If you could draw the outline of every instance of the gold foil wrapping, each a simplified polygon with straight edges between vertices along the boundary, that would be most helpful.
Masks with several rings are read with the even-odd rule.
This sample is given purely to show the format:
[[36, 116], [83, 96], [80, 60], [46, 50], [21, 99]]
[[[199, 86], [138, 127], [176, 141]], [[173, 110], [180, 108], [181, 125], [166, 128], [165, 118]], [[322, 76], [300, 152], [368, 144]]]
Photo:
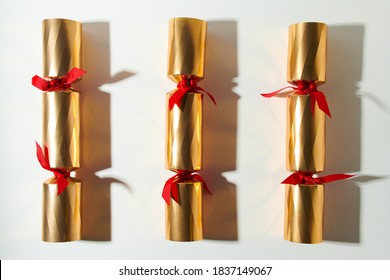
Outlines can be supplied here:
[[43, 92], [43, 146], [48, 146], [50, 167], [70, 171], [76, 168], [80, 167], [80, 142], [79, 138], [80, 132], [79, 95], [78, 92], [69, 90], [65, 91]]
[[173, 241], [195, 241], [203, 239], [202, 210], [202, 182], [190, 182], [186, 182], [178, 183], [179, 203], [171, 198], [170, 205], [166, 205], [166, 239]]
[[315, 173], [324, 171], [325, 166], [325, 113], [319, 109], [317, 103], [315, 106], [314, 115], [311, 110], [311, 95], [304, 95], [292, 94], [287, 97], [287, 149], [286, 166], [287, 170], [294, 172], [295, 171], [310, 172]]
[[[43, 121], [43, 135], [42, 146], [47, 148], [50, 167], [65, 172], [69, 172], [80, 167], [80, 126], [79, 93], [70, 88], [56, 91], [44, 92], [42, 101]], [[57, 182], [55, 177], [45, 181], [43, 185], [43, 225], [42, 240], [49, 242], [63, 242], [81, 239], [81, 181], [72, 177], [67, 178], [68, 184], [64, 191], [59, 195]], [[47, 19], [42, 22], [43, 32], [43, 72], [45, 78], [57, 79], [66, 76], [69, 71], [75, 67], [81, 68], [81, 23], [65, 19]]]
[[319, 243], [323, 241], [323, 222], [324, 190], [324, 185], [285, 185], [285, 215], [284, 238], [289, 241], [303, 243]]
[[76, 21], [64, 19], [47, 19], [43, 21], [43, 69], [44, 77], [52, 77], [52, 78], [65, 76], [73, 67], [81, 68], [81, 24]]
[[168, 107], [168, 102], [172, 92], [167, 94], [167, 114], [166, 118], [167, 122], [166, 129], [166, 168], [175, 171], [196, 171], [201, 170], [202, 166], [202, 94], [191, 92], [187, 93], [183, 98], [180, 106], [174, 106], [171, 111]]
[[59, 195], [57, 197], [58, 187], [55, 177], [46, 180], [43, 184], [43, 223], [42, 240], [48, 242], [61, 242], [72, 241], [81, 239], [81, 181], [74, 178], [67, 178], [68, 185], [64, 191]]
[[188, 77], [192, 76], [193, 77], [202, 78], [204, 74], [205, 43], [206, 37], [206, 22], [200, 19], [188, 18], [172, 18], [169, 22], [169, 36], [168, 59], [168, 75], [173, 81], [178, 82], [182, 79], [183, 76]]
[[289, 82], [300, 81], [312, 81], [318, 84], [324, 83], [326, 80], [326, 69], [327, 47], [327, 25], [323, 23], [311, 22], [304, 22], [302, 23], [294, 24], [289, 27], [289, 43], [288, 52], [287, 75], [287, 79]]

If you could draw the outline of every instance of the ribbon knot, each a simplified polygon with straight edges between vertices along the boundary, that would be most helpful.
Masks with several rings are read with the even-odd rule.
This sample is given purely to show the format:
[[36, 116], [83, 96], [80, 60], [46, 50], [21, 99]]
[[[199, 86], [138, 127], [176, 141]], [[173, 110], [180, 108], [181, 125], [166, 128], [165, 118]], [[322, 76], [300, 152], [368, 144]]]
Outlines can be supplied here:
[[48, 149], [45, 145], [45, 151], [43, 151], [40, 145], [36, 142], [36, 150], [37, 158], [39, 162], [42, 167], [43, 168], [49, 171], [53, 172], [54, 176], [57, 180], [58, 188], [57, 196], [61, 194], [66, 188], [68, 184], [67, 178], [71, 177], [70, 176], [70, 172], [68, 171], [64, 171], [60, 169], [52, 168], [50, 166], [48, 153]]
[[71, 88], [71, 84], [87, 72], [83, 70], [75, 67], [67, 73], [67, 75], [61, 78], [52, 78], [49, 80], [42, 78], [37, 75], [35, 75], [32, 79], [32, 85], [43, 91], [53, 91], [62, 90], [66, 89]]
[[203, 187], [205, 188], [207, 192], [211, 193], [206, 183], [202, 177], [197, 173], [192, 173], [188, 171], [178, 171], [178, 173], [173, 176], [174, 177], [169, 178], [165, 184], [163, 189], [162, 196], [165, 201], [169, 206], [170, 204], [170, 198], [173, 198], [180, 206], [178, 184], [181, 183], [188, 181], [202, 182], [203, 183]]
[[284, 184], [299, 185], [297, 184], [312, 185], [323, 184], [339, 180], [342, 180], [350, 178], [356, 175], [342, 174], [336, 174], [328, 175], [323, 177], [319, 177], [313, 178], [314, 173], [309, 173], [297, 171], [289, 176], [283, 181], [280, 183]]
[[317, 85], [314, 82], [310, 81], [296, 81], [295, 84], [297, 86], [289, 86], [285, 87], [273, 92], [261, 94], [264, 97], [270, 98], [286, 90], [287, 89], [291, 89], [295, 90], [296, 93], [302, 95], [306, 95], [304, 94], [310, 95], [311, 109], [313, 116], [314, 114], [316, 101], [318, 105], [320, 110], [322, 111], [331, 118], [331, 114], [327, 103], [325, 95], [320, 91], [317, 89]]
[[214, 97], [208, 92], [202, 88], [197, 85], [197, 80], [194, 78], [190, 78], [188, 79], [182, 79], [177, 85], [177, 90], [173, 93], [169, 99], [169, 110], [172, 110], [175, 104], [178, 106], [180, 106], [181, 101], [185, 94], [190, 91], [199, 92], [203, 92], [207, 94], [216, 106], [216, 102]]

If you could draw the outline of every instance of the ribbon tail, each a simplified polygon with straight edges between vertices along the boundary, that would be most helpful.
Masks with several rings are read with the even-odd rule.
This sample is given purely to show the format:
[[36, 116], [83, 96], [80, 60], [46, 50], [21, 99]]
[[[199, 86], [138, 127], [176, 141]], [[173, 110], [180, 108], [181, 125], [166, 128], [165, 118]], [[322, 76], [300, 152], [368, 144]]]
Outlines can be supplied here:
[[171, 196], [179, 205], [179, 194], [177, 185], [175, 181], [177, 175], [176, 175], [167, 180], [167, 181], [164, 186], [162, 194], [163, 199], [164, 199], [168, 206], [170, 205], [170, 200]]
[[180, 88], [173, 93], [169, 99], [169, 110], [172, 110], [175, 104], [178, 106], [180, 106], [180, 102], [183, 97], [187, 92], [191, 88]]
[[287, 184], [296, 185], [300, 183], [301, 183], [302, 179], [302, 175], [300, 173], [296, 172], [297, 173], [294, 173], [289, 176], [283, 181], [282, 180], [281, 184]]
[[68, 184], [68, 182], [66, 178], [61, 174], [62, 175], [55, 177], [57, 178], [58, 188], [57, 196], [59, 196], [66, 188]]
[[321, 92], [320, 91], [316, 91], [312, 93], [314, 97], [314, 98], [317, 102], [320, 109], [327, 115], [331, 118], [332, 118], [331, 116], [330, 109], [329, 109], [325, 95]]
[[41, 90], [45, 91], [46, 89], [47, 80], [46, 80], [42, 78], [37, 75], [36, 74], [33, 78], [32, 76], [32, 85]]
[[47, 147], [45, 147], [45, 156], [40, 145], [36, 142], [36, 152], [37, 158], [39, 162], [42, 167], [43, 168], [47, 170], [52, 171], [52, 168], [51, 170], [50, 165], [47, 158], [48, 158], [47, 155], [48, 157]]
[[203, 183], [203, 186], [208, 193], [213, 194], [203, 178], [198, 174], [194, 174], [193, 177], [194, 179]]
[[333, 174], [331, 175], [325, 176], [323, 177], [315, 178], [315, 180], [319, 180], [321, 184], [322, 183], [329, 183], [335, 181], [347, 179], [352, 177], [356, 175], [344, 174]]
[[213, 95], [202, 88], [201, 87], [197, 87], [196, 89], [202, 91], [206, 93], [215, 105], [217, 105], [216, 101]]
[[296, 89], [295, 87], [291, 86], [288, 86], [284, 87], [276, 91], [269, 93], [263, 93], [259, 95], [262, 95], [264, 97], [269, 98], [274, 96], [287, 89]]
[[87, 72], [85, 70], [74, 67], [71, 71], [69, 71], [65, 78], [65, 82], [68, 84], [70, 84], [77, 80], [79, 78]]

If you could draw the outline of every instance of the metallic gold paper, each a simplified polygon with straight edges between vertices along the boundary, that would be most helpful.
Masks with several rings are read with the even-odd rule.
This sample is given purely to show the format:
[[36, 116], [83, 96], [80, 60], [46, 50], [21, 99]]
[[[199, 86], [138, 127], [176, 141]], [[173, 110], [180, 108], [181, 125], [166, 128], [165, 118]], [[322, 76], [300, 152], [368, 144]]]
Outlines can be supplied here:
[[170, 205], [166, 205], [166, 239], [173, 241], [195, 241], [203, 239], [202, 210], [202, 182], [184, 182], [178, 184], [179, 196], [179, 204], [171, 198]]
[[48, 242], [61, 242], [72, 241], [81, 239], [81, 181], [74, 178], [68, 178], [68, 185], [64, 191], [57, 197], [58, 188], [55, 177], [46, 180], [43, 184], [43, 223], [42, 240]]
[[303, 243], [319, 243], [323, 241], [323, 216], [324, 194], [324, 185], [285, 185], [285, 215], [284, 238], [289, 241]]
[[327, 25], [323, 23], [311, 22], [304, 22], [289, 26], [289, 39], [287, 71], [287, 78], [288, 82], [301, 81], [312, 81], [322, 85], [326, 80], [326, 69], [327, 47]]
[[76, 21], [64, 19], [47, 19], [43, 21], [43, 69], [44, 77], [50, 77], [52, 78], [65, 76], [73, 67], [81, 68], [81, 24]]
[[43, 140], [42, 144], [48, 148], [49, 154], [50, 168], [58, 168], [69, 171], [74, 169], [80, 167], [80, 139], [79, 141], [80, 127], [79, 100], [79, 93], [74, 91], [66, 90], [67, 91], [44, 92], [43, 97]]
[[168, 66], [168, 75], [173, 81], [178, 82], [182, 79], [183, 76], [203, 78], [204, 72], [205, 45], [206, 35], [206, 22], [198, 19], [190, 18], [172, 18], [169, 22], [169, 31]]
[[171, 110], [168, 107], [168, 101], [173, 92], [167, 93], [167, 110], [166, 141], [166, 168], [175, 171], [194, 171], [201, 170], [202, 166], [202, 100], [203, 95], [199, 93], [189, 92], [183, 97], [180, 107], [176, 106]]
[[325, 165], [325, 113], [319, 109], [318, 105], [315, 106], [314, 115], [311, 110], [310, 100], [312, 96], [308, 95], [304, 95], [292, 94], [287, 97], [287, 149], [286, 166], [287, 170], [294, 172], [297, 171], [317, 173], [318, 172], [324, 171]]

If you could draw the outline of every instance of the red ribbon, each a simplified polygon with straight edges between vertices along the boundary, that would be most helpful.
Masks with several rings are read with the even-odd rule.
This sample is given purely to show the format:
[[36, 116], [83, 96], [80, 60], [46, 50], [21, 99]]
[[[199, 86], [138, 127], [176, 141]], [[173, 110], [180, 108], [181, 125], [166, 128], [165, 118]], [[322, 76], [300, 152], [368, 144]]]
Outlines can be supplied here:
[[178, 89], [173, 93], [169, 100], [169, 110], [173, 110], [172, 109], [176, 103], [177, 106], [181, 106], [180, 105], [181, 100], [188, 91], [193, 91], [198, 92], [200, 91], [206, 93], [210, 98], [216, 106], [216, 102], [214, 97], [208, 92], [202, 88], [197, 85], [197, 81], [193, 78], [189, 78], [191, 79], [184, 79], [179, 82], [177, 86]]
[[59, 78], [53, 78], [49, 80], [47, 80], [36, 75], [32, 78], [32, 85], [43, 91], [53, 91], [62, 90], [66, 89], [71, 88], [71, 84], [87, 72], [83, 70], [75, 67], [73, 69], [69, 71], [65, 77]]
[[184, 182], [188, 180], [202, 182], [204, 187], [205, 188], [207, 192], [212, 193], [211, 192], [208, 187], [204, 180], [200, 175], [196, 173], [192, 173], [188, 171], [179, 171], [177, 174], [172, 177], [168, 179], [164, 186], [163, 193], [162, 191], [162, 196], [168, 205], [170, 205], [170, 199], [171, 197], [180, 205], [179, 198], [178, 184]]
[[312, 185], [323, 184], [339, 180], [342, 180], [350, 178], [354, 176], [355, 175], [343, 174], [335, 174], [329, 175], [322, 177], [318, 177], [314, 178], [312, 173], [307, 173], [298, 171], [289, 176], [282, 182], [280, 183], [285, 184], [289, 184], [294, 185], [301, 184]]
[[311, 100], [311, 109], [313, 114], [314, 114], [315, 104], [317, 102], [320, 109], [321, 110], [331, 118], [331, 114], [327, 103], [326, 98], [323, 92], [317, 90], [317, 85], [313, 82], [301, 81], [297, 81], [296, 84], [298, 86], [288, 86], [273, 92], [269, 93], [261, 94], [263, 96], [268, 98], [272, 97], [285, 90], [286, 89], [292, 89], [296, 91], [296, 93], [301, 94], [308, 94], [312, 97]]
[[50, 165], [48, 155], [48, 149], [45, 145], [45, 149], [44, 153], [43, 151], [39, 144], [36, 141], [36, 152], [38, 160], [41, 166], [45, 169], [50, 171], [54, 173], [54, 176], [57, 180], [58, 186], [58, 190], [57, 195], [59, 195], [64, 191], [68, 184], [67, 178], [70, 177], [70, 172], [65, 172], [58, 169], [51, 168]]

